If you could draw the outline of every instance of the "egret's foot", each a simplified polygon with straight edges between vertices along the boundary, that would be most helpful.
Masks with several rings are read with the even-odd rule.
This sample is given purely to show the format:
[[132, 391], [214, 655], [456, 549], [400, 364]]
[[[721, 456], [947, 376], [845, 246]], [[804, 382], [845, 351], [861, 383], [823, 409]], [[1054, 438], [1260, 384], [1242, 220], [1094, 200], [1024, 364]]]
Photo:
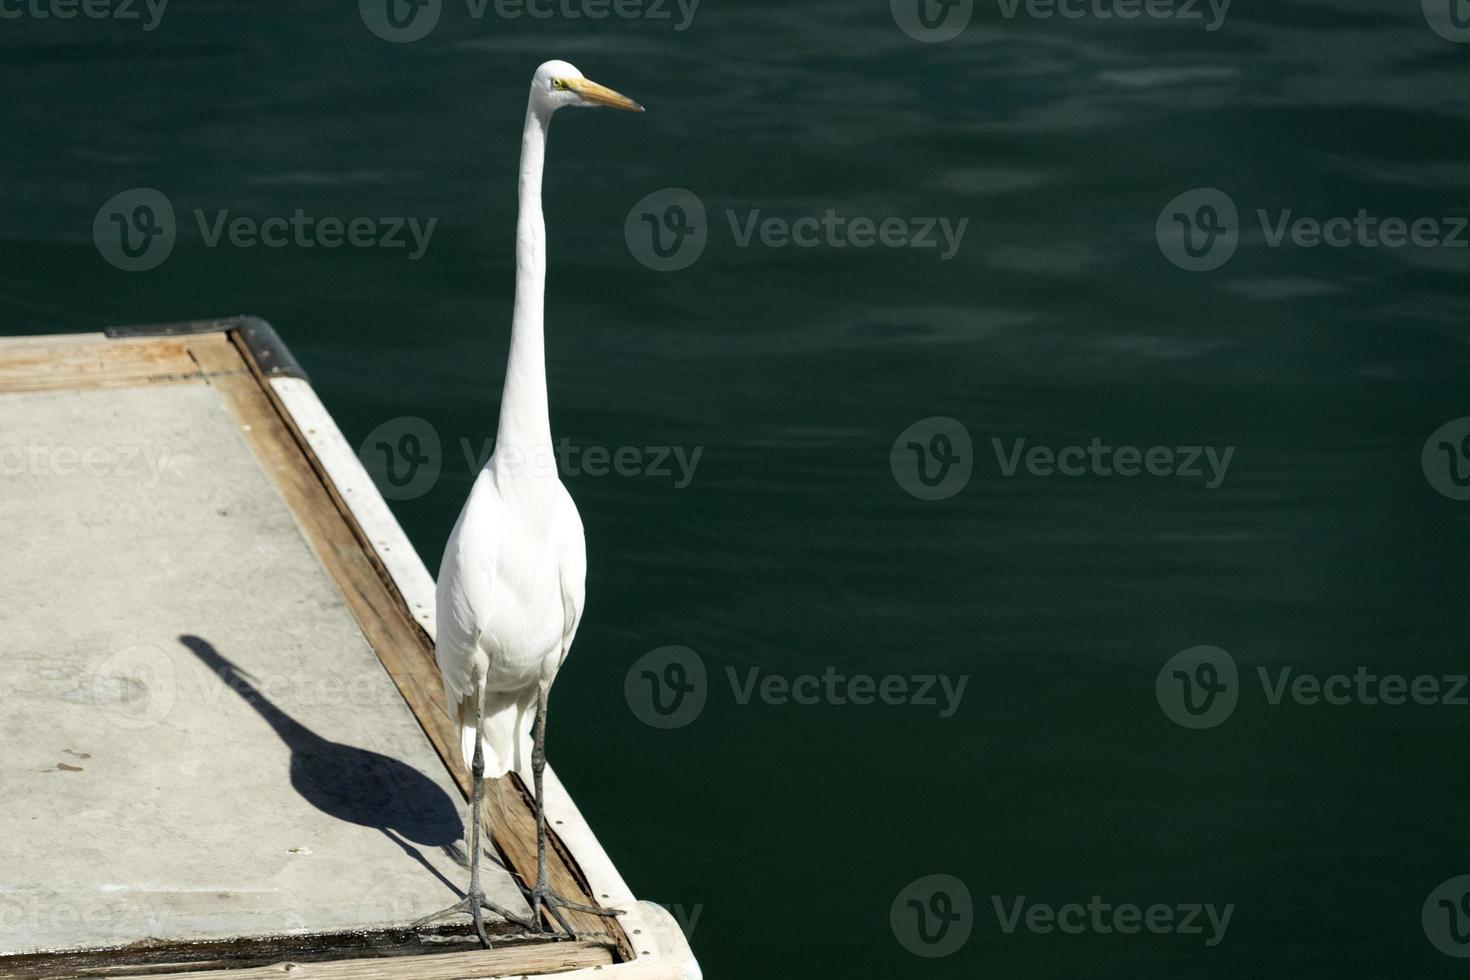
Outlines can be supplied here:
[[[568, 938], [579, 939], [591, 937], [574, 931], [560, 911], [565, 909], [605, 917], [613, 917], [625, 914], [624, 910], [602, 908], [571, 901], [563, 898], [543, 884], [531, 889], [528, 896], [533, 921], [539, 924], [541, 920], [541, 910], [543, 906], [566, 934]], [[548, 932], [553, 931], [548, 927], [543, 927], [542, 931]]]
[[458, 914], [465, 914], [470, 916], [480, 941], [486, 949], [492, 948], [491, 942], [486, 932], [484, 922], [484, 912], [488, 910], [506, 920], [515, 923], [529, 932], [540, 931], [533, 922], [511, 912], [489, 901], [482, 891], [472, 891], [464, 899], [452, 906], [424, 917], [414, 922], [411, 928], [416, 931], [441, 920], [446, 919]]

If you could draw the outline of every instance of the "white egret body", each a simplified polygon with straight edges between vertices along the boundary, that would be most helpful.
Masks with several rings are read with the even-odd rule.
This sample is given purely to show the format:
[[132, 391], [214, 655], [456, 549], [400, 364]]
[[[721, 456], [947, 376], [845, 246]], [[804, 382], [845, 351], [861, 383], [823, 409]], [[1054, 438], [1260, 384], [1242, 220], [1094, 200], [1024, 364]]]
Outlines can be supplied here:
[[540, 196], [547, 135], [553, 112], [565, 106], [603, 106], [642, 111], [636, 103], [587, 79], [571, 64], [554, 60], [540, 66], [532, 81], [521, 150], [514, 310], [495, 452], [478, 476], [446, 546], [438, 579], [436, 653], [450, 710], [460, 725], [463, 751], [475, 782], [471, 810], [471, 888], [465, 901], [419, 924], [457, 912], [468, 912], [487, 947], [481, 908], [529, 924], [485, 901], [478, 879], [480, 806], [484, 777], [499, 777], [531, 761], [538, 809], [538, 882], [530, 891], [531, 925], [537, 926], [542, 905], [570, 932], [558, 906], [607, 913], [562, 900], [547, 889], [542, 785], [546, 705], [548, 690], [573, 641], [583, 611], [586, 564], [584, 529], [573, 501], [558, 477], [550, 431], [543, 333], [547, 240]]

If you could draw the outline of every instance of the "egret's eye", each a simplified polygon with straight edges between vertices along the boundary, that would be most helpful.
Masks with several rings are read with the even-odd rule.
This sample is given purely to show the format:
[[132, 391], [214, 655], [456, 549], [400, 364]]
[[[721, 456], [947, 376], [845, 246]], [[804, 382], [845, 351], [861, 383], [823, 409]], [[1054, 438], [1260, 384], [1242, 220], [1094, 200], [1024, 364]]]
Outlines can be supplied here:
[[552, 88], [559, 91], [561, 90], [565, 90], [567, 86], [565, 80], [558, 78], [552, 80]]

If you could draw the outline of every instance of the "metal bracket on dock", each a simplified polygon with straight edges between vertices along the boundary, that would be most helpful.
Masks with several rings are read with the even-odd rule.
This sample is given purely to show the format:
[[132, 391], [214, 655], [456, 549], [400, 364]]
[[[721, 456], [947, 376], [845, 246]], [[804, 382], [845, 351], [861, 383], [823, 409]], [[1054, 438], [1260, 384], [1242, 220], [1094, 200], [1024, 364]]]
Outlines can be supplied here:
[[187, 335], [221, 332], [238, 332], [262, 372], [269, 378], [284, 377], [295, 378], [309, 382], [309, 378], [269, 322], [259, 317], [248, 315], [217, 319], [145, 325], [109, 326], [103, 329], [104, 335], [111, 339]]

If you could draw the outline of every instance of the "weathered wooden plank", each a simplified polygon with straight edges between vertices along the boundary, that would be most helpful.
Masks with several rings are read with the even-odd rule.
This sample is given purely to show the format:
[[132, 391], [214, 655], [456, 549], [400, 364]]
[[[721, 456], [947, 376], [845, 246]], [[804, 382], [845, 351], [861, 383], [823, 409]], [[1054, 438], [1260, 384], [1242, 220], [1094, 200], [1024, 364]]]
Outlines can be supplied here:
[[[140, 973], [107, 972], [108, 977], [125, 977], [129, 980], [178, 980], [185, 975], [191, 980], [340, 980], [461, 980], [465, 978], [493, 978], [548, 974], [610, 964], [608, 949], [594, 942], [545, 942], [490, 950], [398, 957], [345, 959], [313, 962], [283, 961], [268, 966], [201, 970], [194, 965], [183, 965], [186, 974], [174, 969]], [[97, 974], [80, 973], [69, 976], [84, 977]]]
[[0, 339], [0, 348], [18, 348], [30, 346], [76, 345], [96, 344], [106, 342], [107, 336], [102, 332], [6, 336]]
[[[442, 687], [434, 660], [432, 642], [391, 584], [391, 579], [316, 460], [244, 348], [218, 333], [187, 338], [190, 354], [241, 424], [250, 426], [245, 433], [266, 471], [272, 476], [320, 560], [336, 580], [366, 636], [467, 798], [471, 781], [460, 757], [458, 734], [442, 702]], [[508, 867], [525, 882], [535, 882], [536, 842], [533, 798], [516, 775], [488, 782], [484, 814], [488, 835]], [[563, 897], [586, 904], [597, 904], [553, 828], [547, 869], [552, 887]], [[579, 934], [607, 935], [625, 959], [632, 956], [631, 944], [613, 919], [567, 911], [568, 921]], [[251, 365], [252, 373], [241, 373], [241, 365]]]
[[190, 356], [184, 339], [160, 338], [109, 340], [88, 334], [84, 339], [45, 337], [8, 340], [0, 346], [0, 393], [77, 388], [110, 387], [199, 380], [200, 368]]
[[[130, 978], [143, 974], [167, 974], [178, 978], [183, 974], [223, 970], [239, 971], [287, 962], [299, 963], [404, 958], [482, 951], [466, 925], [457, 941], [438, 936], [431, 940], [404, 928], [376, 932], [330, 933], [176, 943], [149, 940], [118, 948], [30, 954], [0, 957], [0, 976], [14, 980], [66, 980], [70, 978]], [[497, 951], [510, 951], [527, 945], [529, 940], [512, 925], [486, 923]], [[606, 949], [598, 962], [604, 965], [612, 960]]]

